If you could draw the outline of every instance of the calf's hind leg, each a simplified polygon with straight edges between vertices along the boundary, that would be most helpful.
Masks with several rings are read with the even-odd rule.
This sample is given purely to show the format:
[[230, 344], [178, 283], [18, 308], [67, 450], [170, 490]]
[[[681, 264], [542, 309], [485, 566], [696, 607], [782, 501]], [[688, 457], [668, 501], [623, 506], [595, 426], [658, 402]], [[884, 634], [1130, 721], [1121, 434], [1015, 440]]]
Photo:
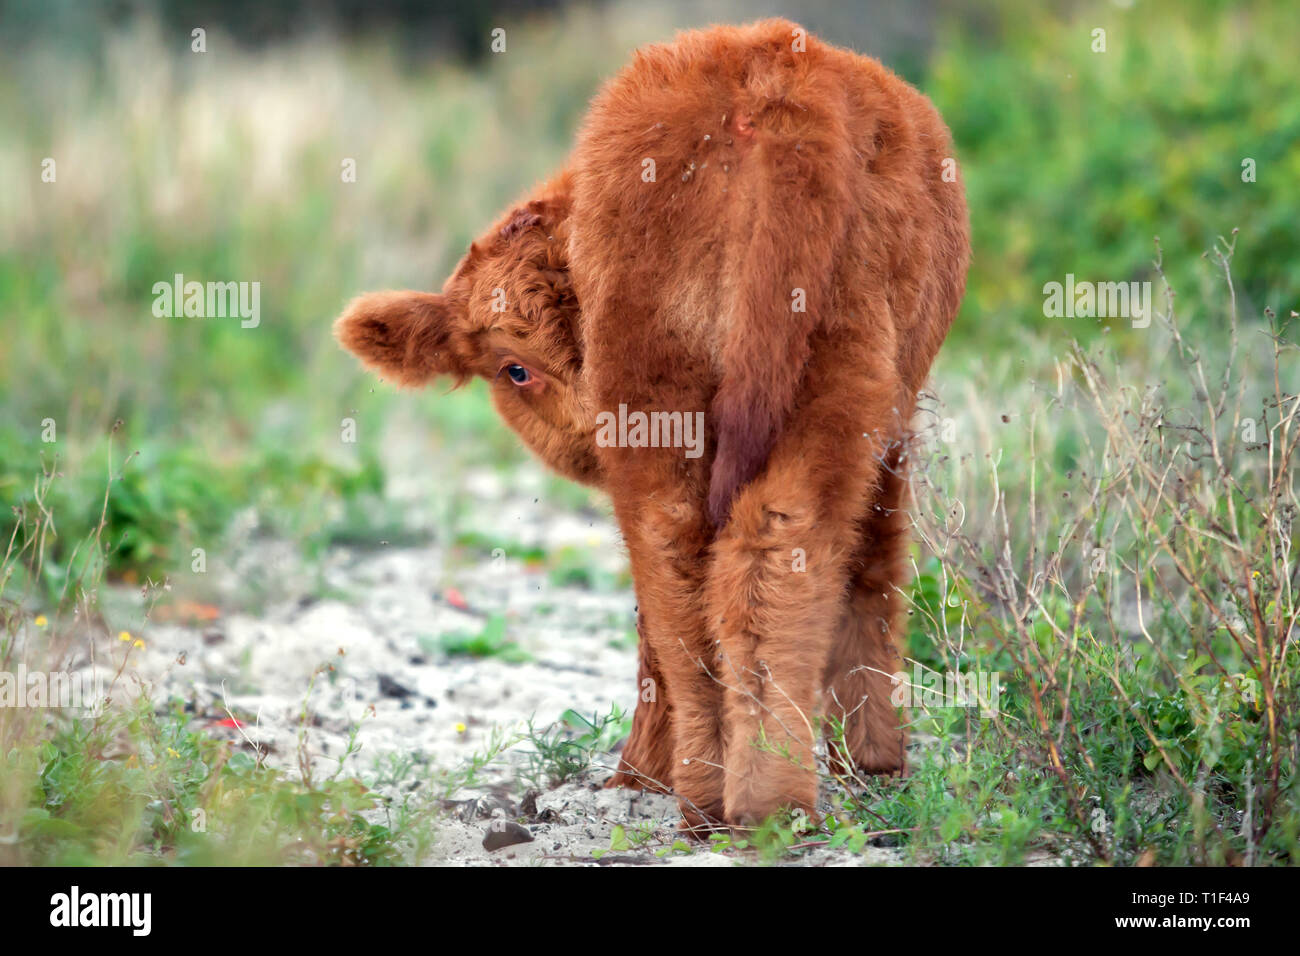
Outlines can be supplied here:
[[723, 711], [725, 746], [724, 808], [729, 823], [753, 823], [783, 806], [814, 810], [818, 787], [814, 753], [816, 722], [828, 659], [838, 636], [858, 530], [867, 512], [869, 494], [880, 469], [877, 428], [888, 416], [897, 382], [875, 352], [856, 342], [822, 340], [807, 374], [808, 388], [778, 442], [763, 473], [737, 496], [730, 518], [715, 540], [705, 600], [710, 624], [718, 642], [715, 675], [725, 688]]
[[904, 597], [896, 590], [907, 581], [910, 521], [906, 511], [908, 488], [905, 462], [900, 462], [897, 446], [883, 461], [876, 497], [864, 521], [859, 547], [852, 563], [850, 592], [827, 663], [824, 678], [824, 713], [842, 725], [843, 737], [837, 740], [834, 726], [828, 723], [826, 733], [830, 763], [835, 773], [887, 774], [905, 770], [906, 735], [899, 712], [891, 700], [894, 686], [890, 677], [901, 669], [900, 646], [902, 638]]

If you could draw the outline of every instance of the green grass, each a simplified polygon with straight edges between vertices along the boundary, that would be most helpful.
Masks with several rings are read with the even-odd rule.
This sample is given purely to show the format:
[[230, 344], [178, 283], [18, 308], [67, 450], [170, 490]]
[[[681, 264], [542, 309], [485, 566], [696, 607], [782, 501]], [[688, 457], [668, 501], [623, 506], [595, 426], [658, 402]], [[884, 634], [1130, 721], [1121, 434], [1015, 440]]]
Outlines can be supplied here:
[[1061, 374], [1020, 403], [1021, 421], [998, 424], [991, 407], [975, 408], [976, 423], [954, 444], [933, 441], [918, 479], [918, 525], [928, 557], [911, 589], [911, 656], [931, 671], [998, 672], [1004, 691], [994, 717], [968, 708], [913, 708], [914, 729], [930, 737], [912, 777], [902, 783], [867, 781], [868, 800], [855, 805], [902, 828], [918, 860], [1019, 863], [1035, 850], [1076, 862], [1187, 864], [1300, 863], [1297, 771], [1300, 767], [1300, 660], [1293, 636], [1299, 618], [1296, 459], [1300, 435], [1300, 401], [1283, 389], [1297, 371], [1295, 320], [1264, 316], [1272, 327], [1239, 329], [1232, 289], [1233, 243], [1219, 243], [1207, 270], [1218, 276], [1218, 295], [1197, 305], [1223, 315], [1221, 334], [1190, 344], [1176, 314], [1167, 310], [1148, 338], [1161, 383], [1110, 347], [1078, 348], [1061, 364]]
[[539, 730], [530, 719], [524, 736], [529, 746], [524, 767], [520, 772], [521, 779], [532, 788], [552, 789], [572, 780], [590, 768], [593, 760], [598, 754], [608, 752], [619, 742], [626, 739], [631, 729], [631, 717], [615, 707], [606, 715], [594, 714], [589, 718], [571, 709], [564, 712], [558, 720]]
[[16, 821], [22, 842], [3, 851], [6, 864], [127, 865], [166, 861], [189, 865], [383, 865], [401, 861], [398, 842], [405, 834], [365, 816], [382, 804], [359, 780], [335, 778], [308, 785], [288, 773], [263, 766], [250, 754], [191, 729], [178, 700], [157, 714], [152, 702], [142, 697], [133, 707], [100, 720], [74, 720], [36, 748], [10, 752], [3, 760], [7, 792], [25, 797], [28, 807]]

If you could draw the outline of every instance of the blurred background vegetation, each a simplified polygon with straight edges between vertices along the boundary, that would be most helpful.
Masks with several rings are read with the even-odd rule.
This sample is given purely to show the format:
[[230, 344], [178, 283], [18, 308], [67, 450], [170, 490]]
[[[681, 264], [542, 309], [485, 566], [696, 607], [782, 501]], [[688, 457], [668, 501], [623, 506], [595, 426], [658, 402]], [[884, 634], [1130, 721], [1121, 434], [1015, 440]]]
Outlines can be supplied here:
[[[460, 393], [399, 394], [376, 384], [331, 340], [330, 322], [350, 296], [369, 288], [438, 288], [467, 243], [502, 206], [562, 162], [589, 97], [637, 46], [707, 22], [787, 14], [825, 38], [880, 57], [933, 98], [952, 128], [969, 193], [975, 250], [967, 300], [935, 373], [944, 390], [1013, 403], [1012, 391], [1108, 323], [1043, 317], [1043, 284], [1072, 274], [1101, 282], [1149, 278], [1157, 234], [1174, 285], [1193, 292], [1205, 279], [1196, 262], [1217, 235], [1243, 229], [1234, 270], [1244, 317], [1295, 305], [1300, 287], [1300, 91], [1294, 61], [1297, 21], [1292, 3], [1167, 0], [1089, 3], [1000, 2], [772, 3], [355, 2], [75, 2], [2, 0], [0, 17], [0, 503], [30, 508], [34, 476], [56, 464], [61, 473], [50, 500], [66, 528], [89, 528], [98, 520], [114, 422], [113, 460], [140, 453], [120, 474], [109, 507], [110, 572], [131, 581], [188, 568], [191, 547], [217, 540], [240, 512], [250, 511], [267, 531], [318, 548], [340, 538], [390, 538], [403, 522], [380, 505], [398, 467], [418, 468], [427, 496], [453, 494], [463, 461], [491, 462], [508, 472], [523, 457], [475, 385]], [[180, 272], [188, 279], [261, 282], [261, 326], [243, 330], [236, 319], [154, 318], [152, 286]], [[1150, 339], [1121, 319], [1110, 330], [1141, 380]], [[54, 588], [66, 577], [75, 533], [52, 541], [44, 573]], [[1183, 313], [1192, 330], [1214, 331], [1221, 319], [1189, 302]], [[493, 28], [506, 29], [506, 52], [489, 52]], [[343, 418], [358, 421], [358, 442], [341, 440]], [[206, 29], [206, 53], [191, 52], [193, 28]], [[56, 160], [57, 181], [42, 182], [43, 159]], [[356, 182], [341, 180], [343, 160], [356, 160]], [[57, 441], [41, 441], [44, 420], [56, 422]], [[1096, 28], [1106, 30], [1106, 52], [1093, 52]], [[1243, 182], [1245, 159], [1254, 160], [1257, 181]]]

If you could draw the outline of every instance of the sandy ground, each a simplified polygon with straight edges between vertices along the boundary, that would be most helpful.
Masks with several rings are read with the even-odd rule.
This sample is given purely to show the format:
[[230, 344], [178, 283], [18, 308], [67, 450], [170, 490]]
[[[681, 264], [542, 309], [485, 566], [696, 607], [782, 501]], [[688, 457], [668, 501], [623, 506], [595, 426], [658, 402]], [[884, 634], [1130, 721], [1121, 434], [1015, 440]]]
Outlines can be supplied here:
[[[373, 784], [395, 760], [415, 762], [400, 784], [381, 782], [374, 789], [393, 800], [465, 765], [498, 737], [549, 726], [570, 708], [587, 716], [608, 714], [615, 704], [629, 714], [635, 703], [634, 597], [629, 587], [557, 587], [545, 571], [498, 554], [480, 564], [450, 563], [443, 545], [358, 551], [341, 548], [327, 553], [315, 577], [290, 550], [249, 535], [239, 560], [220, 577], [220, 606], [228, 612], [214, 622], [189, 626], [151, 624], [146, 631], [148, 652], [139, 659], [139, 674], [154, 683], [155, 700], [174, 694], [194, 701], [197, 711], [217, 719], [229, 711], [252, 722], [241, 731], [213, 726], [236, 741], [241, 733], [269, 750], [271, 764], [296, 769], [301, 711], [314, 672], [326, 664], [310, 696], [309, 742], [316, 772], [333, 773], [342, 757], [344, 772]], [[676, 802], [661, 795], [600, 788], [618, 761], [615, 754], [598, 755], [588, 772], [557, 787], [531, 787], [527, 777], [530, 746], [526, 740], [507, 750], [441, 806], [431, 864], [733, 865], [756, 862], [753, 852], [654, 853], [678, 840]], [[627, 565], [616, 527], [597, 514], [577, 515], [541, 505], [522, 480], [508, 493], [491, 474], [483, 474], [477, 493], [487, 503], [484, 529], [526, 545], [584, 548], [611, 581]], [[507, 634], [528, 657], [522, 661], [446, 654], [435, 639], [449, 632], [479, 633], [492, 614], [505, 614]], [[809, 864], [897, 862], [897, 851], [870, 847], [861, 855], [810, 850]], [[609, 850], [614, 826], [651, 832], [645, 847]], [[483, 841], [494, 830], [521, 833], [524, 827], [531, 841], [489, 850]], [[253, 583], [274, 598], [256, 612], [237, 611]], [[349, 737], [359, 721], [358, 752], [348, 754]]]

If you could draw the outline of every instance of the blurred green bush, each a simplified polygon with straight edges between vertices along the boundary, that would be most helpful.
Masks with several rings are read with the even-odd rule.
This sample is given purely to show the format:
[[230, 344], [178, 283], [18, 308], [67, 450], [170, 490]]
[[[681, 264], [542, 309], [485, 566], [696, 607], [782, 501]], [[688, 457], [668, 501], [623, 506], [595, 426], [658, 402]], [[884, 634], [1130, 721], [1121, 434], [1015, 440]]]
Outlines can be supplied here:
[[[1061, 5], [1016, 1], [980, 9], [981, 30], [960, 17], [944, 27], [924, 87], [953, 130], [969, 196], [975, 254], [964, 306], [947, 351], [981, 356], [990, 345], [1009, 345], [1028, 334], [1046, 335], [1065, 346], [1070, 336], [1089, 337], [1098, 326], [1089, 320], [1044, 318], [1042, 285], [1074, 273], [1079, 280], [1116, 281], [1152, 279], [1153, 237], [1159, 236], [1170, 281], [1185, 293], [1198, 290], [1197, 258], [1221, 235], [1243, 229], [1237, 291], [1247, 299], [1242, 315], [1257, 320], [1264, 305], [1283, 310], [1300, 306], [1300, 91], [1292, 53], [1298, 23], [1294, 4], [1287, 2], [1238, 3], [1147, 0], [1137, 5], [1089, 4], [1061, 17]], [[1243, 182], [1243, 161], [1254, 160], [1255, 182]], [[1093, 52], [1096, 29], [1105, 30], [1105, 52]], [[1191, 314], [1192, 330], [1212, 316]]]

